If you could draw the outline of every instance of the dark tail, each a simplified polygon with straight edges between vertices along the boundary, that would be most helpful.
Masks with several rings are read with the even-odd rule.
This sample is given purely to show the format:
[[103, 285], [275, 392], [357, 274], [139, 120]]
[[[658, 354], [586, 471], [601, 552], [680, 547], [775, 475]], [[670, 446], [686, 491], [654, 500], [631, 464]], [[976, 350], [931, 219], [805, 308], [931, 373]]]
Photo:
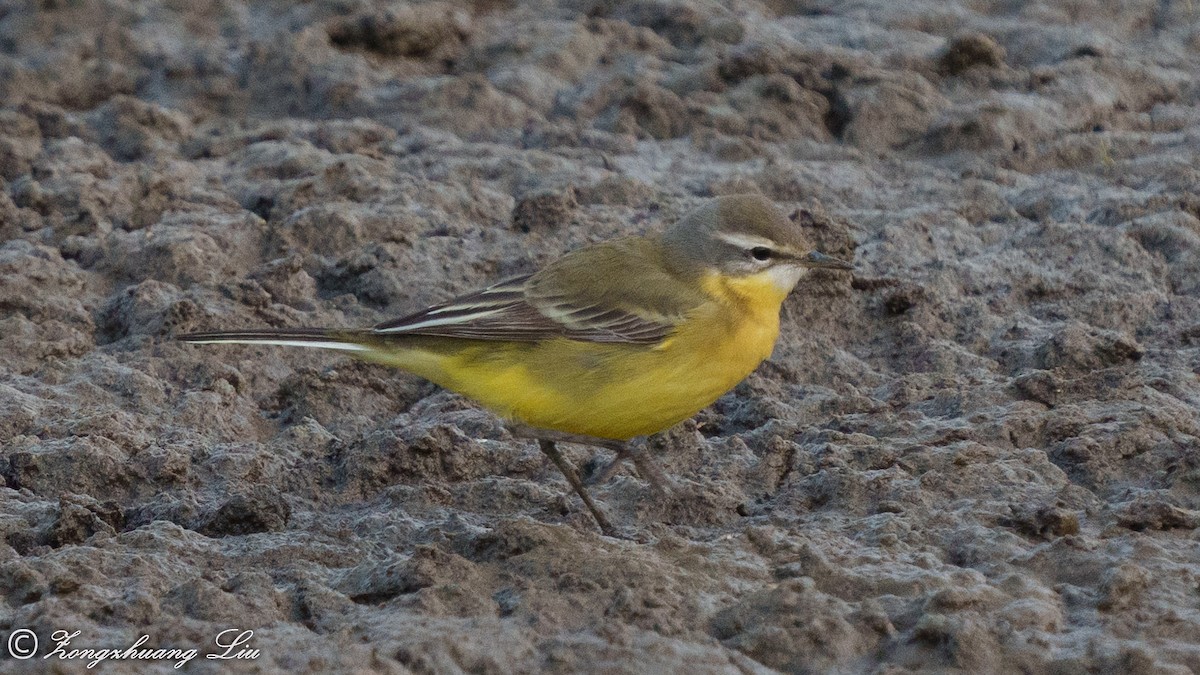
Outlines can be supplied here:
[[337, 331], [326, 329], [306, 328], [294, 329], [266, 329], [243, 331], [223, 331], [201, 332], [181, 335], [176, 338], [181, 341], [196, 344], [255, 344], [317, 348], [357, 352], [370, 351], [370, 347], [363, 341], [357, 339], [354, 331]]

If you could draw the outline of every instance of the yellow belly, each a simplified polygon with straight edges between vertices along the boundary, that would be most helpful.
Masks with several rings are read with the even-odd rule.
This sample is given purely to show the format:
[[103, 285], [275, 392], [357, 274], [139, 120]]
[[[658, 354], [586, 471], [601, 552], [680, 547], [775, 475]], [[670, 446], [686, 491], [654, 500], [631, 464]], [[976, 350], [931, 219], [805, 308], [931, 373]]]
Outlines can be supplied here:
[[695, 414], [740, 382], [770, 355], [778, 334], [779, 306], [786, 294], [775, 291], [759, 294], [761, 302], [731, 304], [715, 303], [702, 309], [662, 344], [652, 346], [595, 343], [558, 339], [536, 343], [446, 340], [411, 349], [398, 349], [372, 354], [367, 358], [406, 369], [474, 400], [499, 415], [535, 427], [604, 438], [624, 440], [661, 431]]

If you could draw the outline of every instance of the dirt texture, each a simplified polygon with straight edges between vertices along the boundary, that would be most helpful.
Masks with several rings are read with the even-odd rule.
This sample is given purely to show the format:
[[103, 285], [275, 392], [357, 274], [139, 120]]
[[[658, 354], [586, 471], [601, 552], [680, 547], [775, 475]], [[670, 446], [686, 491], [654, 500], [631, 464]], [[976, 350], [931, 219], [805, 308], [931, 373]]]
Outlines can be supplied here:
[[[55, 630], [80, 631], [71, 647], [193, 647], [210, 653], [221, 630], [251, 630], [258, 658], [235, 663], [195, 658], [185, 672], [650, 673], [1192, 673], [1200, 669], [1200, 4], [1175, 0], [989, 2], [581, 0], [439, 2], [170, 0], [0, 2], [0, 635], [30, 628], [42, 641], [37, 659], [0, 658], [3, 672], [87, 672], [81, 659], [44, 658]], [[628, 538], [603, 538], [555, 469], [487, 412], [412, 376], [319, 351], [178, 344], [172, 336], [191, 330], [272, 326], [367, 326], [536, 267], [581, 244], [660, 227], [713, 195], [760, 191], [857, 271], [815, 275], [786, 302], [776, 354], [734, 391], [650, 445], [679, 487], [664, 499], [630, 469], [593, 491]], [[105, 663], [103, 672], [178, 672], [168, 660]], [[563, 446], [575, 463], [594, 469], [593, 449]]]

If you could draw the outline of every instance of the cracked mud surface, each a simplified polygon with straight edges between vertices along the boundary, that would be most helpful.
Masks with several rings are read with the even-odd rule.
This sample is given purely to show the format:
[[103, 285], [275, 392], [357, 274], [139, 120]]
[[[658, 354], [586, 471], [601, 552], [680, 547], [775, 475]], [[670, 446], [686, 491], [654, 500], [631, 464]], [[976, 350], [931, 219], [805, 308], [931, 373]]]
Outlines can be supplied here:
[[[206, 646], [224, 628], [252, 629], [261, 656], [243, 670], [407, 672], [1197, 672], [1200, 664], [1200, 269], [1200, 9], [1187, 2], [736, 2], [729, 6], [663, 0], [430, 3], [86, 1], [0, 7], [0, 617], [2, 630], [82, 630], [75, 646], [127, 646], [145, 632], [156, 646]], [[783, 308], [783, 334], [772, 360], [715, 405], [654, 442], [658, 461], [680, 486], [665, 500], [629, 470], [593, 491], [631, 539], [604, 539], [534, 444], [513, 439], [493, 416], [400, 372], [297, 349], [182, 346], [172, 335], [205, 328], [370, 324], [539, 265], [581, 244], [661, 226], [710, 196], [740, 192], [766, 193], [858, 270], [805, 283]], [[151, 664], [108, 663], [107, 672], [140, 672]], [[47, 663], [5, 661], [3, 668], [37, 672]], [[581, 466], [593, 453], [566, 448]], [[188, 670], [217, 672], [201, 657]]]

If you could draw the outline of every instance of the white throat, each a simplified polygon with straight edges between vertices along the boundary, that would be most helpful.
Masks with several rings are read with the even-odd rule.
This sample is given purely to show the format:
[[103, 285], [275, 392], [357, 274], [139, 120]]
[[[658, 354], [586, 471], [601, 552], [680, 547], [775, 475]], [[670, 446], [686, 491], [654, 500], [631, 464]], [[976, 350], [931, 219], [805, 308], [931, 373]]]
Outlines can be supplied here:
[[779, 264], [769, 268], [766, 272], [767, 276], [781, 291], [790, 292], [802, 278], [808, 274], [809, 268], [792, 264]]

